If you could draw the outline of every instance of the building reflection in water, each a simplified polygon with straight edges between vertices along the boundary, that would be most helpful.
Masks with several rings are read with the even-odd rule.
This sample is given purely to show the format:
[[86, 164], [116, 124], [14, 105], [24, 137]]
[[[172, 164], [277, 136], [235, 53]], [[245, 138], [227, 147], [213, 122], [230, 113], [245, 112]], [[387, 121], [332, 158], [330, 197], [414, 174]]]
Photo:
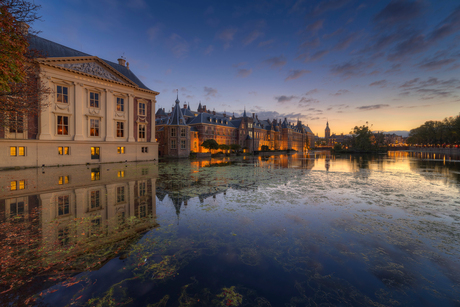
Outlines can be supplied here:
[[[0, 289], [12, 288], [18, 291], [25, 291], [20, 286], [26, 287], [28, 291], [36, 291], [37, 283], [29, 290], [26, 281], [31, 282], [46, 271], [46, 275], [60, 274], [64, 271], [72, 273], [87, 270], [96, 269], [116, 255], [143, 231], [159, 226], [156, 221], [156, 200], [155, 195], [158, 165], [146, 163], [128, 163], [126, 164], [109, 164], [97, 166], [75, 166], [7, 171], [2, 171], [0, 179], [0, 235], [3, 239], [0, 244], [3, 260], [1, 269], [3, 278], [0, 284]], [[82, 256], [86, 261], [81, 261]]]

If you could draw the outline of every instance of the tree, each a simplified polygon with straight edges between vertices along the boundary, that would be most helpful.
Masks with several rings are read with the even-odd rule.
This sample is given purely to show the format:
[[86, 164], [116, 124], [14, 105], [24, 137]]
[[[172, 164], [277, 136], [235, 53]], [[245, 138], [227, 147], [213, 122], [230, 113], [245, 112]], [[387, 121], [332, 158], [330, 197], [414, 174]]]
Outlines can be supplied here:
[[231, 144], [230, 147], [231, 150], [235, 151], [239, 151], [241, 149], [241, 145], [237, 144]]
[[372, 149], [372, 144], [371, 137], [373, 136], [371, 131], [370, 131], [368, 126], [363, 125], [362, 127], [355, 126], [353, 132], [353, 136], [352, 144], [353, 148], [354, 148], [360, 151], [371, 151]]
[[209, 140], [205, 140], [201, 145], [203, 147], [209, 150], [215, 150], [219, 149], [219, 144], [213, 139], [207, 139]]
[[42, 56], [36, 51], [30, 50], [28, 41], [27, 24], [39, 19], [36, 12], [40, 6], [34, 4], [23, 0], [0, 0], [0, 126], [9, 126], [11, 130], [15, 130], [20, 128], [27, 116], [32, 117], [38, 115], [42, 109], [46, 96], [50, 94], [51, 90], [45, 86], [40, 80], [40, 71], [39, 66], [35, 59]]
[[230, 148], [230, 146], [225, 144], [219, 144], [218, 147], [218, 149], [225, 150], [229, 150]]

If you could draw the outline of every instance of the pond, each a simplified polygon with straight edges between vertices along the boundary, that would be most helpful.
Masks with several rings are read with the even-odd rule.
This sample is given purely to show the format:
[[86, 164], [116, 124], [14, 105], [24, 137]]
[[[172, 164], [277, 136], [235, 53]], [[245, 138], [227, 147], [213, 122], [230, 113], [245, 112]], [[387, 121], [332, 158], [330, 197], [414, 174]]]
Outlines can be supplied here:
[[0, 172], [0, 306], [314, 306], [318, 305], [367, 306], [458, 306], [460, 302], [460, 157], [392, 151], [385, 155], [331, 155], [327, 152], [312, 152], [304, 155], [265, 157], [225, 157], [218, 159], [167, 161], [158, 163], [127, 163], [31, 169]]

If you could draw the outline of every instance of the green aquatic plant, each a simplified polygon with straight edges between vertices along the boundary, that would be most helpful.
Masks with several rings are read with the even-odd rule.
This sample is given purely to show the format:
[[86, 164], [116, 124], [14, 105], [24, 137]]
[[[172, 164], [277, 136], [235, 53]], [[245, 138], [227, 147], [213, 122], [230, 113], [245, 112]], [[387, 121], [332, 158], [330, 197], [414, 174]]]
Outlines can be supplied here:
[[242, 304], [243, 296], [235, 291], [235, 286], [231, 286], [230, 288], [222, 288], [222, 292], [216, 296], [223, 300], [219, 300], [220, 306], [239, 306]]

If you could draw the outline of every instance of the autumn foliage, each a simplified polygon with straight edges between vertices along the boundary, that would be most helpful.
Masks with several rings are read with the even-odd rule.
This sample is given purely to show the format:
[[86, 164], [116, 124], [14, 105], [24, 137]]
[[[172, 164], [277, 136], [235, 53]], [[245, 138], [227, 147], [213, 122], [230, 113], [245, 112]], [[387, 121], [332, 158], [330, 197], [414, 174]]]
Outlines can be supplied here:
[[[39, 18], [34, 13], [39, 7], [26, 1], [4, 1], [0, 0], [0, 126], [13, 125], [17, 125], [17, 122], [21, 123], [24, 116], [33, 117], [37, 116], [45, 105], [43, 103], [51, 92], [40, 80], [40, 68], [35, 59], [42, 57], [36, 50], [30, 50], [28, 40], [29, 35], [27, 31], [28, 27], [27, 23]], [[20, 121], [16, 120], [21, 117]]]

